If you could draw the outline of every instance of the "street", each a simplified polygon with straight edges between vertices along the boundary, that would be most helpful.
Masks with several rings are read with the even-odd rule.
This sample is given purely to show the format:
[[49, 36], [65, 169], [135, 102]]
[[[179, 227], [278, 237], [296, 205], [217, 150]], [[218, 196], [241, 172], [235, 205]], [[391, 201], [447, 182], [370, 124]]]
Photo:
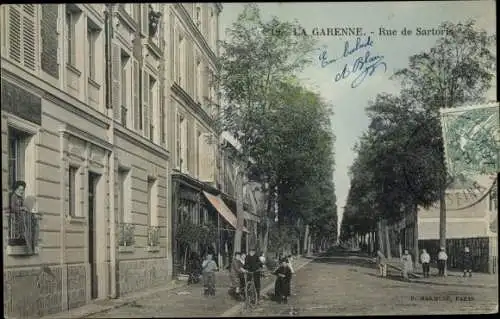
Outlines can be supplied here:
[[[377, 277], [374, 265], [356, 257], [335, 257], [333, 258], [320, 258], [309, 264], [297, 274], [293, 290], [297, 295], [292, 297], [287, 305], [282, 305], [269, 302], [264, 303], [261, 308], [256, 310], [253, 314], [259, 316], [294, 315], [298, 316], [337, 315], [399, 315], [432, 314], [484, 313], [496, 311], [497, 307], [498, 293], [497, 288], [483, 288], [480, 284], [468, 285], [467, 278], [463, 281], [460, 277], [431, 278], [428, 283], [402, 282], [397, 273], [389, 273], [390, 277], [384, 279]], [[493, 285], [497, 282], [495, 276], [491, 276], [490, 280]], [[480, 273], [481, 277], [488, 276]]]
[[[285, 316], [350, 315], [388, 315], [485, 313], [496, 311], [498, 296], [496, 275], [475, 274], [473, 278], [462, 278], [454, 275], [444, 278], [432, 277], [428, 279], [409, 282], [402, 282], [397, 271], [390, 271], [387, 278], [376, 277], [375, 265], [365, 258], [352, 255], [318, 257], [299, 270], [292, 282], [292, 295], [287, 305], [275, 303], [265, 298], [258, 307], [251, 312], [242, 312], [242, 308], [227, 295], [227, 283], [221, 283], [216, 296], [211, 298], [204, 297], [200, 286], [185, 287], [172, 291], [159, 293], [125, 306], [104, 313], [96, 314], [89, 318], [144, 317], [178, 317], [211, 316]], [[272, 282], [272, 278], [268, 278], [263, 287]], [[234, 311], [227, 312], [231, 307]]]

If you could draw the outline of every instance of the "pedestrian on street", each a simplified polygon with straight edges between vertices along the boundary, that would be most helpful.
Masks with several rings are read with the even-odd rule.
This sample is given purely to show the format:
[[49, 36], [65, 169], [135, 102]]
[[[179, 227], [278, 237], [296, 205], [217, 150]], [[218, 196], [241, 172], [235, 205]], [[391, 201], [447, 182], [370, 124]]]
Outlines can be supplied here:
[[277, 277], [275, 283], [275, 297], [278, 303], [284, 303], [286, 304], [290, 295], [291, 281], [292, 273], [288, 265], [288, 262], [286, 258], [282, 258], [280, 261], [280, 265], [274, 273]]
[[292, 274], [294, 274], [295, 273], [292, 262], [293, 262], [293, 257], [292, 255], [288, 255], [286, 259], [287, 263], [287, 265], [289, 268]]
[[469, 249], [469, 247], [465, 247], [464, 250], [462, 259], [463, 267], [463, 273], [464, 271], [463, 277], [466, 277], [467, 272], [471, 278], [472, 276], [473, 258], [471, 253]]
[[445, 247], [441, 247], [439, 252], [438, 255], [438, 264], [439, 276], [445, 277], [445, 270], [446, 264], [448, 257], [445, 251]]
[[236, 297], [239, 298], [241, 297], [241, 279], [243, 271], [243, 264], [241, 260], [241, 254], [238, 252], [236, 252], [231, 264], [230, 271], [230, 276], [232, 288], [234, 291]]
[[205, 259], [202, 264], [202, 268], [204, 284], [204, 295], [207, 296], [209, 295], [214, 296], [215, 294], [215, 272], [218, 268], [217, 265], [213, 259], [212, 261], [212, 254], [207, 254]]
[[386, 277], [387, 273], [387, 267], [386, 258], [384, 254], [382, 253], [380, 249], [378, 250], [377, 251], [377, 255], [376, 260], [378, 271], [378, 275], [382, 277]]
[[425, 248], [424, 250], [423, 248], [422, 253], [420, 256], [420, 259], [422, 264], [423, 272], [424, 277], [428, 278], [429, 277], [430, 267], [430, 256], [427, 252]]
[[413, 272], [413, 264], [412, 257], [409, 253], [408, 250], [404, 250], [404, 254], [402, 255], [401, 259], [403, 266], [403, 276], [404, 280], [409, 280], [409, 274]]
[[253, 280], [256, 289], [257, 295], [257, 300], [260, 300], [261, 276], [261, 273], [263, 266], [262, 262], [260, 260], [258, 255], [256, 255], [256, 250], [252, 247], [249, 252], [249, 255], [245, 258], [244, 269], [252, 274], [248, 274], [248, 280]]

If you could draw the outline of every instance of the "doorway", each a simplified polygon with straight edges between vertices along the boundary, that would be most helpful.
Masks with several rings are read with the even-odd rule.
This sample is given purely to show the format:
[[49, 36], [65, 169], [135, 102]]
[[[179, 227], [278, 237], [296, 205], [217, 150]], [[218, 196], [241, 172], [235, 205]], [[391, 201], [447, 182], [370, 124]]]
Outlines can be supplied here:
[[96, 237], [96, 197], [97, 193], [96, 190], [100, 175], [90, 172], [89, 171], [88, 186], [88, 216], [89, 222], [88, 227], [89, 227], [88, 231], [89, 235], [88, 239], [89, 241], [88, 245], [90, 272], [91, 294], [91, 299], [96, 299], [98, 296], [97, 263], [96, 265], [97, 260]]

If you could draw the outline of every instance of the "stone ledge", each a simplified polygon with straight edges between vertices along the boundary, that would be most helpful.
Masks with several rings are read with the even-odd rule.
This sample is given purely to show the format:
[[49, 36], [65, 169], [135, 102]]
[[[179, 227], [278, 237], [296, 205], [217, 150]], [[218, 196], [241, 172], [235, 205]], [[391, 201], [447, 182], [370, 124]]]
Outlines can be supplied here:
[[12, 256], [25, 256], [38, 255], [40, 251], [40, 247], [35, 247], [34, 252], [33, 254], [29, 253], [28, 248], [26, 245], [14, 246], [8, 245], [7, 248], [7, 255]]
[[146, 249], [147, 252], [158, 252], [160, 251], [160, 247], [158, 246], [148, 246]]
[[124, 253], [133, 253], [135, 251], [135, 247], [133, 246], [119, 246], [119, 252]]

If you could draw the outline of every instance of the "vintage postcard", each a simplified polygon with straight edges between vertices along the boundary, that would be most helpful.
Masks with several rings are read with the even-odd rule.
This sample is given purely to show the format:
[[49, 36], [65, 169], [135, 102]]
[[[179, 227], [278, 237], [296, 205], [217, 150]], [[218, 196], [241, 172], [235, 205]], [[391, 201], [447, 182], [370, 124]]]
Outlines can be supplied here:
[[0, 7], [4, 318], [227, 317], [472, 314], [498, 313], [498, 185], [500, 134], [497, 82], [496, 1], [463, 1], [207, 3], [87, 3], [9, 4]]

